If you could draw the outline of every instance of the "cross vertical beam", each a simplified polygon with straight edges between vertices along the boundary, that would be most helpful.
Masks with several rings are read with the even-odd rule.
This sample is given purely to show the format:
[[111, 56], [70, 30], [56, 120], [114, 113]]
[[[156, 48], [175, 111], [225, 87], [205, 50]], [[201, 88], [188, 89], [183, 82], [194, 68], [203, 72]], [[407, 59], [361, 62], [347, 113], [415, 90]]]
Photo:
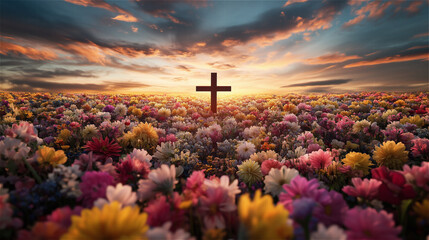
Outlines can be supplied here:
[[213, 113], [217, 113], [217, 92], [220, 91], [231, 91], [231, 86], [217, 86], [217, 73], [211, 73], [211, 86], [198, 86], [196, 87], [196, 91], [210, 91], [211, 93], [211, 110]]

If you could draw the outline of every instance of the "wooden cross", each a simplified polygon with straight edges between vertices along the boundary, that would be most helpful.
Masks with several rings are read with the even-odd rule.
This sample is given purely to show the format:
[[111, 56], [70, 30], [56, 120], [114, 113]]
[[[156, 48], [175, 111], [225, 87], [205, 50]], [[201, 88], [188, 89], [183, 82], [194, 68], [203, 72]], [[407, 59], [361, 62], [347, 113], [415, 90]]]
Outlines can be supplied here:
[[211, 93], [211, 109], [213, 113], [217, 113], [217, 92], [220, 91], [231, 91], [231, 86], [217, 86], [217, 73], [211, 73], [211, 86], [198, 86], [196, 87], [196, 91], [210, 91]]

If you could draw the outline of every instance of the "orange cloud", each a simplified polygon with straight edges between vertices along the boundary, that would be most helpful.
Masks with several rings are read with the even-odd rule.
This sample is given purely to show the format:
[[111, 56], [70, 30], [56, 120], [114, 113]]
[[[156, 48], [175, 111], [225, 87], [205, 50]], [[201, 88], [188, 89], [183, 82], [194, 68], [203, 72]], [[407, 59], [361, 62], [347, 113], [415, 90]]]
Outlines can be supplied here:
[[88, 6], [105, 9], [109, 11], [117, 13], [121, 13], [121, 15], [119, 15], [112, 19], [120, 21], [131, 22], [137, 22], [138, 20], [130, 13], [116, 6], [111, 5], [103, 0], [65, 0], [65, 1], [70, 3], [87, 7]]
[[372, 60], [356, 62], [357, 63], [352, 63], [345, 66], [343, 67], [345, 68], [349, 68], [365, 66], [369, 66], [383, 64], [399, 62], [403, 62], [417, 60], [429, 60], [429, 54], [425, 53], [417, 53], [419, 54], [405, 55], [397, 55], [390, 57], [381, 58]]
[[131, 26], [132, 31], [134, 32], [138, 32], [138, 28], [137, 27]]
[[121, 14], [123, 15], [119, 15], [111, 19], [115, 20], [127, 22], [137, 22], [138, 20], [138, 19], [131, 15], [127, 14]]
[[356, 24], [360, 23], [363, 19], [365, 19], [366, 16], [364, 15], [359, 15], [353, 19], [350, 20], [343, 25], [345, 27], [349, 27]]
[[412, 1], [409, 5], [405, 10], [410, 13], [417, 13], [419, 10], [420, 5], [424, 4], [423, 3], [423, 1]]
[[306, 63], [311, 64], [320, 64], [337, 63], [344, 62], [350, 60], [356, 59], [360, 59], [361, 57], [356, 55], [348, 56], [345, 55], [347, 54], [337, 52], [336, 53], [323, 55], [315, 58], [310, 58], [305, 60]]
[[429, 36], [429, 32], [424, 32], [426, 33], [422, 33], [414, 35], [413, 38], [428, 37]]
[[[353, 25], [357, 24], [364, 20], [366, 17], [371, 18], [377, 18], [382, 17], [386, 9], [395, 3], [389, 2], [374, 1], [368, 3], [359, 9], [355, 10], [354, 12], [357, 16], [344, 24], [343, 27], [349, 27]], [[354, 1], [349, 4], [353, 5], [360, 5], [359, 1]]]
[[9, 53], [20, 54], [24, 55], [29, 58], [31, 59], [38, 60], [52, 60], [57, 58], [57, 57], [56, 53], [50, 50], [44, 49], [46, 50], [39, 50], [34, 48], [22, 46], [14, 44], [8, 42], [0, 41], [1, 48], [0, 49], [0, 54], [5, 55]]
[[103, 65], [105, 65], [110, 62], [110, 61], [103, 52], [97, 45], [92, 43], [88, 44], [84, 43], [75, 43], [71, 44], [65, 45], [60, 45], [60, 47], [64, 50], [68, 52], [71, 52], [80, 56], [88, 60], [89, 62], [96, 63]]
[[301, 3], [309, 1], [307, 0], [289, 0], [282, 6], [285, 7], [292, 4], [297, 3]]

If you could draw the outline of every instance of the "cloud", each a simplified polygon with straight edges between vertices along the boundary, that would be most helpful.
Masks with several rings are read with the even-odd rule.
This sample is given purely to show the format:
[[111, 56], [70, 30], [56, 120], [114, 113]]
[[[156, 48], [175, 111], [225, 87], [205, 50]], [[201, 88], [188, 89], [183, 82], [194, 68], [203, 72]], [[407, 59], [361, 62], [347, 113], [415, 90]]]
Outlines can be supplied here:
[[67, 92], [86, 91], [106, 92], [111, 91], [118, 91], [131, 89], [136, 88], [144, 88], [152, 86], [143, 83], [128, 81], [130, 82], [119, 82], [105, 81], [100, 84], [90, 83], [81, 84], [71, 83], [58, 82], [35, 79], [11, 79], [10, 80], [0, 79], [0, 83], [8, 84], [10, 87], [4, 90], [9, 91], [29, 91], [33, 92], [42, 91]]
[[189, 72], [191, 71], [190, 68], [190, 67], [183, 65], [179, 65], [175, 68]]
[[419, 7], [424, 3], [423, 1], [419, 1], [415, 0], [416, 1], [411, 1], [409, 5], [405, 10], [410, 13], [414, 14], [420, 11], [420, 8]]
[[413, 38], [417, 38], [428, 37], [429, 36], [429, 32], [425, 32], [423, 33], [417, 34], [412, 37]]
[[212, 66], [212, 67], [217, 69], [224, 70], [234, 68], [236, 68], [236, 66], [232, 64], [228, 64], [219, 62], [212, 62], [210, 63], [206, 63], [211, 66]]
[[290, 0], [286, 1], [286, 3], [282, 6], [285, 7], [286, 7], [292, 4], [297, 3], [301, 3], [309, 1], [307, 0]]
[[23, 46], [3, 41], [0, 40], [0, 54], [5, 55], [9, 54], [22, 55], [34, 60], [52, 60], [57, 58], [58, 57], [56, 53], [54, 51], [46, 49], [40, 50], [30, 47]]
[[188, 79], [184, 77], [176, 77], [172, 79], [174, 80], [172, 81], [177, 81], [175, 82], [182, 81], [187, 81]]
[[356, 62], [345, 65], [344, 68], [350, 68], [366, 66], [371, 66], [375, 65], [392, 63], [403, 62], [418, 60], [429, 60], [429, 57], [428, 50], [426, 47], [425, 52], [416, 52], [408, 54], [401, 54], [403, 55], [397, 54], [397, 55], [380, 58], [375, 59]]
[[360, 59], [361, 57], [356, 55], [348, 56], [344, 53], [336, 52], [331, 54], [327, 54], [314, 58], [310, 58], [305, 60], [304, 62], [308, 64], [320, 64], [337, 63], [344, 62], [349, 60]]
[[129, 22], [137, 22], [138, 20], [137, 18], [132, 15], [132, 14], [117, 6], [113, 5], [110, 4], [102, 0], [64, 0], [67, 2], [87, 7], [88, 6], [105, 9], [109, 11], [117, 13], [121, 13], [121, 14], [111, 19], [115, 20]]
[[330, 80], [316, 81], [312, 81], [303, 83], [299, 83], [288, 85], [283, 86], [280, 88], [297, 87], [303, 87], [318, 86], [322, 86], [335, 85], [344, 84], [349, 82], [353, 80], [351, 79], [332, 79]]
[[97, 77], [91, 72], [89, 72], [81, 70], [70, 70], [63, 68], [57, 68], [53, 70], [42, 70], [37, 68], [17, 67], [12, 69], [12, 70], [20, 73], [28, 77], [37, 78], [53, 78], [66, 76], [69, 77], [77, 77], [92, 78]]
[[315, 31], [321, 29], [326, 29], [331, 26], [331, 22], [334, 18], [346, 5], [347, 1], [337, 1], [332, 0], [320, 2], [310, 2], [302, 4], [289, 6], [285, 13], [280, 9], [276, 8], [269, 10], [264, 13], [256, 20], [252, 22], [235, 26], [229, 27], [222, 31], [210, 36], [208, 40], [204, 41], [207, 45], [200, 51], [219, 51], [226, 50], [235, 46], [245, 44], [251, 42], [260, 45], [268, 45], [280, 40], [289, 38], [294, 33], [298, 33], [306, 31]]

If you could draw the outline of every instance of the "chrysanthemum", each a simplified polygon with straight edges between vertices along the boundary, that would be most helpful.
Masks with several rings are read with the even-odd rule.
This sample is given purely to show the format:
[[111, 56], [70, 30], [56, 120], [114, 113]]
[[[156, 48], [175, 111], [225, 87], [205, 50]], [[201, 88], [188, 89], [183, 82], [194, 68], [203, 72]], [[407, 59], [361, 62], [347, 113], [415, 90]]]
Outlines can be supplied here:
[[344, 216], [348, 209], [348, 206], [341, 194], [335, 191], [328, 191], [325, 189], [320, 189], [315, 199], [319, 204], [314, 210], [314, 215], [319, 221], [323, 223], [327, 226], [334, 224], [342, 224]]
[[132, 190], [131, 186], [127, 185], [123, 185], [119, 183], [115, 186], [117, 187], [109, 186], [106, 189], [106, 199], [102, 198], [97, 199], [94, 203], [94, 206], [101, 208], [106, 204], [116, 201], [120, 203], [122, 207], [123, 206], [133, 206], [135, 203], [137, 199], [137, 195]]
[[228, 190], [220, 186], [211, 186], [207, 188], [205, 193], [200, 199], [200, 209], [203, 214], [203, 218], [204, 222], [206, 228], [210, 229], [211, 228], [221, 228], [221, 229], [225, 228], [225, 223], [224, 214], [236, 210], [235, 199], [235, 194], [233, 198], [230, 197]]
[[155, 169], [150, 172], [147, 179], [139, 181], [138, 195], [140, 200], [146, 200], [150, 198], [158, 192], [163, 193], [168, 195], [172, 193], [175, 186], [178, 181], [176, 179], [176, 169], [174, 165], [172, 165], [169, 167], [164, 164], [159, 168]]
[[83, 130], [81, 132], [83, 138], [88, 139], [92, 139], [92, 138], [97, 136], [98, 131], [97, 127], [93, 124], [88, 124], [90, 125], [85, 126]]
[[239, 171], [237, 171], [237, 174], [241, 180], [250, 186], [259, 181], [262, 180], [263, 175], [262, 174], [260, 167], [258, 163], [251, 160], [247, 160], [242, 163], [242, 164], [238, 166]]
[[264, 161], [269, 159], [278, 160], [278, 155], [275, 151], [271, 150], [267, 150], [269, 151], [263, 151], [255, 153], [254, 153], [250, 156], [250, 160], [252, 160], [261, 164]]
[[384, 239], [399, 240], [398, 234], [400, 233], [402, 227], [395, 227], [395, 223], [393, 219], [393, 214], [390, 214], [383, 210], [379, 212], [372, 208], [363, 209], [359, 207], [355, 207], [347, 212], [344, 219], [344, 224], [347, 228], [347, 236], [349, 240], [360, 239], [375, 239], [373, 240]]
[[352, 181], [353, 186], [346, 186], [341, 190], [350, 196], [359, 197], [370, 201], [376, 198], [378, 194], [378, 190], [382, 182], [376, 179], [366, 179], [362, 180], [361, 178], [354, 178], [350, 181]]
[[370, 160], [369, 161], [370, 157], [368, 154], [355, 152], [351, 152], [346, 155], [346, 157], [341, 161], [347, 166], [349, 166], [354, 170], [362, 171], [363, 175], [368, 175], [369, 173], [369, 167], [373, 165]]
[[173, 142], [164, 142], [162, 143], [156, 147], [156, 153], [152, 156], [160, 161], [160, 162], [165, 163], [169, 163], [171, 159], [175, 157], [176, 152], [175, 147], [175, 143]]
[[3, 159], [17, 160], [21, 160], [28, 157], [28, 153], [29, 153], [31, 149], [24, 143], [18, 139], [7, 137], [4, 140], [0, 141], [0, 157], [3, 156], [2, 160]]
[[408, 183], [409, 183], [415, 186], [415, 187], [420, 188], [424, 190], [429, 192], [429, 162], [422, 162], [421, 166], [417, 166], [415, 165], [411, 167], [407, 165], [404, 165], [402, 173], [406, 179]]
[[102, 157], [106, 158], [114, 156], [120, 156], [121, 148], [118, 143], [115, 142], [115, 140], [109, 141], [110, 140], [106, 137], [107, 138], [103, 139], [94, 138], [85, 145], [84, 148], [90, 151], [94, 152], [94, 154], [104, 156]]
[[171, 226], [171, 222], [167, 222], [161, 227], [157, 227], [150, 229], [147, 233], [148, 240], [194, 240], [189, 233], [182, 229], [179, 229], [175, 231], [174, 232], [170, 230]]
[[172, 229], [175, 230], [182, 226], [184, 222], [185, 218], [185, 211], [182, 209], [180, 209], [181, 202], [181, 198], [178, 193], [174, 192], [174, 193], [167, 197], [163, 195], [161, 195], [155, 199], [149, 202], [147, 207], [143, 210], [148, 214], [148, 224], [152, 227], [159, 227], [163, 225], [169, 221], [172, 225]]
[[412, 153], [414, 157], [421, 157], [424, 159], [429, 160], [429, 139], [419, 138], [417, 139], [412, 140], [413, 144], [413, 146], [411, 149]]
[[243, 239], [291, 239], [293, 234], [293, 229], [290, 222], [288, 220], [288, 211], [280, 204], [274, 205], [272, 197], [269, 195], [265, 195], [261, 198], [261, 191], [257, 190], [254, 197], [253, 202], [250, 198], [249, 194], [242, 195], [239, 200], [238, 211], [240, 221], [245, 228], [245, 236], [242, 236]]
[[330, 152], [328, 151], [326, 151], [326, 152], [321, 149], [318, 150], [309, 154], [309, 158], [311, 165], [312, 168], [317, 169], [322, 169], [330, 165], [332, 162], [333, 157], [332, 157]]
[[236, 179], [230, 183], [230, 180], [228, 176], [224, 175], [219, 178], [218, 180], [217, 178], [209, 180], [210, 179], [205, 179], [204, 182], [204, 187], [207, 188], [215, 188], [220, 187], [226, 190], [227, 191], [229, 196], [232, 201], [235, 201], [235, 196], [241, 192], [241, 191], [238, 187], [238, 180]]
[[135, 126], [132, 130], [123, 135], [123, 141], [125, 141], [126, 145], [130, 145], [135, 148], [142, 149], [144, 149], [152, 153], [158, 143], [159, 138], [157, 133], [155, 129], [153, 128], [151, 124], [147, 123], [140, 123], [139, 125]]
[[261, 165], [261, 171], [263, 175], [267, 175], [270, 171], [270, 170], [274, 168], [275, 169], [280, 169], [282, 167], [282, 163], [281, 163], [277, 160], [272, 159], [268, 159], [268, 160], [263, 161]]
[[429, 221], [429, 201], [428, 199], [424, 199], [424, 200], [420, 202], [416, 202], [413, 207], [414, 212], [417, 213], [418, 216], [426, 220], [427, 221]]
[[384, 142], [381, 146], [375, 148], [374, 154], [373, 155], [373, 159], [377, 162], [379, 166], [385, 166], [391, 169], [401, 169], [404, 164], [404, 163], [408, 161], [408, 151], [405, 151], [405, 146], [402, 142], [396, 143], [393, 141], [386, 141], [388, 142]]
[[238, 145], [236, 150], [239, 158], [242, 159], [247, 159], [256, 151], [255, 149], [255, 145], [252, 143], [248, 142], [244, 141], [246, 142], [243, 142]]
[[315, 199], [319, 193], [319, 184], [316, 178], [309, 181], [304, 177], [298, 175], [291, 180], [290, 184], [282, 185], [285, 191], [280, 193], [279, 199], [282, 204], [290, 211], [292, 210], [292, 204], [293, 200], [300, 198], [304, 198], [305, 197]]
[[50, 147], [42, 146], [44, 147], [40, 147], [36, 154], [37, 161], [41, 164], [49, 164], [55, 166], [59, 164], [64, 164], [67, 160], [67, 158], [63, 150], [62, 150], [55, 151], [55, 149]]
[[147, 213], [140, 213], [139, 207], [129, 207], [121, 208], [121, 204], [117, 202], [112, 202], [112, 203], [104, 205], [102, 209], [95, 207], [91, 209], [86, 209], [82, 211], [81, 216], [72, 216], [72, 225], [66, 234], [62, 236], [61, 240], [90, 239], [146, 239], [146, 233], [148, 229], [148, 225], [146, 223], [147, 217]]
[[78, 200], [82, 200], [84, 206], [88, 206], [91, 207], [94, 201], [99, 198], [105, 198], [106, 194], [106, 189], [108, 185], [113, 185], [114, 181], [113, 177], [107, 173], [101, 172], [90, 171], [85, 173], [82, 177], [82, 181], [79, 186], [82, 194]]
[[265, 185], [264, 189], [266, 193], [270, 193], [274, 196], [276, 196], [283, 190], [282, 186], [285, 184], [289, 184], [293, 178], [299, 175], [298, 171], [295, 169], [288, 168], [284, 166], [280, 169], [272, 168], [268, 175], [266, 176], [264, 181]]
[[150, 171], [150, 167], [148, 163], [145, 161], [141, 161], [135, 158], [130, 158], [129, 156], [116, 165], [116, 170], [118, 174], [117, 176], [120, 182], [125, 184], [134, 183], [140, 179], [143, 179], [147, 177]]

